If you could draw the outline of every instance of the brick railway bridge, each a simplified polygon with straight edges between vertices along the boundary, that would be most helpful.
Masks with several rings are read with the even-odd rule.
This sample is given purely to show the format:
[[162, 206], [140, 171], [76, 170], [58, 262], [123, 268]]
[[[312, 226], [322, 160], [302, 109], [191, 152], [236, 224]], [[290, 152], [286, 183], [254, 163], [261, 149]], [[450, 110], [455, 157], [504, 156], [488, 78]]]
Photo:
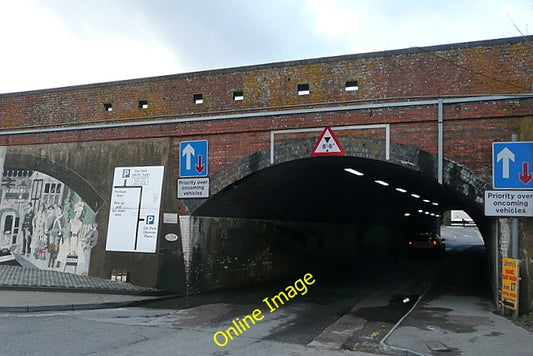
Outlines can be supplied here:
[[[433, 229], [446, 209], [464, 209], [474, 218], [483, 236], [490, 262], [488, 269], [496, 302], [501, 292], [500, 259], [512, 255], [511, 218], [484, 217], [484, 190], [492, 188], [492, 142], [510, 141], [514, 133], [519, 141], [533, 141], [533, 37], [513, 38], [285, 62], [0, 95], [0, 140], [3, 171], [0, 208], [2, 247], [8, 246], [21, 264], [106, 278], [125, 278], [136, 284], [168, 289], [184, 294], [270, 280], [304, 272], [349, 268], [362, 254], [377, 261], [398, 253], [407, 235], [421, 229]], [[524, 311], [533, 309], [533, 218], [519, 218], [519, 256], [521, 263], [521, 305]], [[310, 155], [325, 127], [330, 127], [344, 151], [341, 155]], [[178, 182], [192, 195], [178, 198]], [[194, 176], [182, 181], [184, 172]], [[532, 189], [533, 183], [524, 185], [524, 190]]]

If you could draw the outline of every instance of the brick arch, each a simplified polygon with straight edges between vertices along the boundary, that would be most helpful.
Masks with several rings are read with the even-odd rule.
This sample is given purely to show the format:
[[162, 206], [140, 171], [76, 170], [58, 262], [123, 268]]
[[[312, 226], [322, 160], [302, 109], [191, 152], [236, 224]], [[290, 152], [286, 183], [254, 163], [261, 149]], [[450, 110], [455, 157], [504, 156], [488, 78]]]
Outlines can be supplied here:
[[78, 173], [59, 163], [46, 158], [32, 155], [8, 153], [5, 159], [5, 166], [10, 167], [24, 169], [28, 169], [41, 172], [55, 178], [68, 186], [75, 191], [89, 206], [94, 212], [97, 212], [103, 204], [104, 200], [92, 186], [82, 177]]
[[[426, 151], [421, 150], [414, 146], [409, 146], [391, 142], [389, 160], [386, 159], [385, 150], [385, 141], [366, 138], [339, 137], [345, 150], [345, 156], [372, 159], [394, 164], [426, 174], [437, 179], [438, 161], [437, 156]], [[479, 178], [466, 167], [456, 162], [445, 158], [443, 164], [443, 185], [451, 187], [463, 197], [463, 202], [471, 208], [479, 208], [483, 201], [484, 190], [489, 188], [488, 184]], [[214, 195], [231, 184], [249, 175], [271, 166], [270, 161], [270, 148], [254, 153], [235, 162], [221, 171], [211, 176], [210, 181], [210, 194]], [[309, 138], [276, 145], [274, 151], [274, 165], [294, 160], [312, 157], [310, 154], [316, 142], [316, 138]], [[192, 213], [208, 199], [190, 199], [181, 203]]]

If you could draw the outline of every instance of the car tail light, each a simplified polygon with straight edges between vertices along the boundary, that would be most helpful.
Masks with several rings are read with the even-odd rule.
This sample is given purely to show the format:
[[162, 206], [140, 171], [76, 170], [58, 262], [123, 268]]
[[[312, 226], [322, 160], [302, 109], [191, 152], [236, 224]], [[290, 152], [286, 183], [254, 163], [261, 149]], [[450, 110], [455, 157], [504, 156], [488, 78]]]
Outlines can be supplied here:
[[412, 241], [409, 241], [408, 244], [411, 245], [413, 244]]
[[437, 241], [435, 240], [433, 240], [433, 245], [437, 245]]

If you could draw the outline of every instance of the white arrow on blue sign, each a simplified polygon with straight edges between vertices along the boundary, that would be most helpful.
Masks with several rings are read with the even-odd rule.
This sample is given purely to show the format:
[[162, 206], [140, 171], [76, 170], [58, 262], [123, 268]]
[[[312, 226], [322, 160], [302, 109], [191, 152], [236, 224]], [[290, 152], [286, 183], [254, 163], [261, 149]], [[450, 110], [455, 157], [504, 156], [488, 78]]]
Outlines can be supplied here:
[[180, 142], [180, 152], [179, 167], [180, 177], [202, 177], [208, 175], [208, 140], [200, 140], [198, 141], [186, 141]]
[[533, 142], [493, 142], [493, 185], [494, 189], [533, 189]]

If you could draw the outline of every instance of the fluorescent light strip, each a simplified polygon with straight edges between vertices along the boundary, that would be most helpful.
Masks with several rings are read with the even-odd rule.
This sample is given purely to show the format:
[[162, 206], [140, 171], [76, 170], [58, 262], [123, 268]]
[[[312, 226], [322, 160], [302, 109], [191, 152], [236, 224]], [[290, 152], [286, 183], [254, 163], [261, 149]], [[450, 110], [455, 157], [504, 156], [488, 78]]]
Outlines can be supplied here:
[[[344, 168], [345, 171], [352, 174], [359, 176], [364, 176], [364, 173], [363, 173], [352, 168]], [[383, 186], [389, 186], [389, 183], [386, 182], [382, 180], [375, 180], [374, 182]], [[438, 206], [439, 204], [435, 202], [431, 202], [431, 201], [427, 199], [423, 199], [423, 202], [428, 203], [430, 203], [435, 206]], [[407, 193], [407, 190], [403, 188], [397, 187], [395, 190], [402, 193]], [[412, 192], [411, 197], [419, 199], [422, 197], [420, 195], [413, 193]], [[419, 209], [419, 213], [422, 213], [429, 214], [429, 212], [424, 212], [420, 210]], [[439, 217], [439, 215], [435, 215], [433, 216]], [[409, 216], [408, 213], [404, 216]]]

